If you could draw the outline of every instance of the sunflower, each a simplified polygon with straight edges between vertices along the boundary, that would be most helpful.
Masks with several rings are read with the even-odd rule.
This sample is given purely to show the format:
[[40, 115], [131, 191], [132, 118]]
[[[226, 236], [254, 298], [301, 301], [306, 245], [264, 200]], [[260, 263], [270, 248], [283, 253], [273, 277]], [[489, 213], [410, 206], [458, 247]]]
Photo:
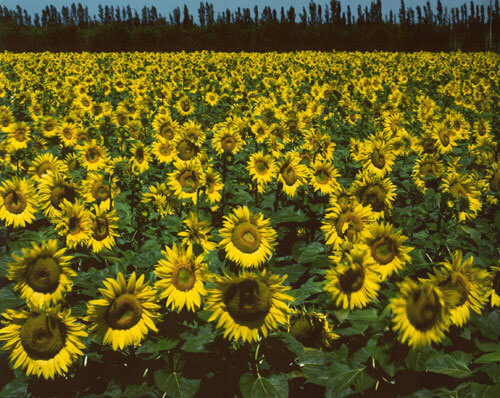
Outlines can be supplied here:
[[491, 296], [491, 307], [500, 306], [500, 266], [493, 266], [492, 269], [491, 281], [492, 283], [489, 293]]
[[155, 137], [157, 140], [160, 136], [168, 141], [175, 139], [176, 134], [179, 130], [179, 123], [171, 118], [170, 115], [158, 113], [153, 120], [152, 124], [153, 130], [155, 133]]
[[75, 123], [64, 122], [59, 129], [57, 134], [63, 145], [67, 147], [71, 148], [77, 145], [79, 133], [82, 131]]
[[155, 285], [159, 292], [160, 299], [167, 298], [166, 306], [178, 312], [179, 312], [185, 307], [190, 311], [194, 312], [201, 307], [202, 298], [207, 294], [204, 285], [204, 275], [206, 271], [206, 266], [203, 262], [203, 255], [195, 256], [190, 242], [186, 247], [182, 247], [175, 244], [170, 248], [166, 246], [166, 251], [161, 251], [165, 259], [160, 259], [155, 268], [154, 272], [158, 279]]
[[173, 141], [175, 147], [177, 158], [183, 161], [187, 161], [192, 160], [196, 157], [200, 150], [200, 147], [186, 137], [181, 134], [178, 134]]
[[380, 273], [382, 280], [404, 269], [405, 265], [411, 261], [409, 253], [413, 248], [402, 245], [408, 238], [402, 235], [400, 231], [394, 231], [393, 225], [389, 223], [375, 223], [361, 233], [361, 240], [368, 250], [370, 255], [377, 265], [377, 271]]
[[396, 197], [396, 187], [392, 182], [390, 178], [381, 178], [369, 173], [368, 171], [360, 171], [356, 176], [356, 177], [350, 188], [351, 195], [359, 202], [366, 206], [370, 205], [376, 218], [383, 218], [389, 215], [393, 207], [393, 202]]
[[121, 350], [130, 345], [140, 345], [150, 330], [157, 332], [155, 324], [160, 306], [156, 304], [157, 291], [149, 286], [149, 282], [144, 282], [144, 273], [137, 279], [134, 271], [127, 282], [120, 271], [116, 281], [112, 278], [108, 278], [103, 281], [104, 288], [98, 289], [104, 298], [92, 300], [88, 303], [86, 321], [91, 323], [90, 328], [99, 337], [103, 337], [103, 344], [112, 346], [113, 351]]
[[8, 135], [7, 141], [10, 147], [15, 151], [21, 149], [27, 148], [28, 144], [30, 140], [30, 128], [28, 124], [24, 122], [18, 122], [12, 126]]
[[94, 212], [90, 214], [90, 236], [87, 244], [96, 254], [104, 248], [111, 249], [115, 244], [115, 237], [120, 236], [116, 231], [118, 227], [118, 217], [116, 214], [115, 209], [110, 209], [109, 203], [102, 202], [98, 205], [94, 205]]
[[104, 175], [95, 173], [89, 173], [86, 179], [81, 182], [83, 188], [85, 200], [89, 203], [96, 202], [103, 203], [107, 203], [109, 208], [109, 202], [112, 197], [116, 197], [120, 192], [120, 189], [118, 188], [115, 179], [110, 182], [104, 180]]
[[214, 92], [207, 92], [205, 96], [205, 101], [211, 106], [216, 106], [219, 99], [219, 96]]
[[278, 179], [282, 184], [283, 190], [288, 196], [293, 198], [297, 190], [300, 186], [304, 185], [307, 177], [307, 167], [300, 163], [301, 159], [297, 152], [287, 152], [279, 167]]
[[91, 221], [89, 212], [84, 207], [83, 202], [79, 200], [72, 203], [64, 199], [60, 207], [60, 212], [55, 220], [56, 224], [55, 228], [58, 233], [66, 237], [66, 244], [68, 248], [74, 248], [80, 244], [86, 244], [91, 234]]
[[265, 185], [272, 181], [276, 175], [277, 171], [277, 166], [272, 157], [268, 155], [264, 155], [262, 151], [252, 154], [247, 164], [247, 168], [253, 180], [258, 184], [259, 192], [263, 192]]
[[149, 192], [143, 193], [141, 201], [143, 203], [150, 204], [154, 204], [154, 211], [158, 212], [162, 218], [163, 216], [174, 214], [177, 204], [173, 198], [173, 194], [165, 183], [156, 183], [158, 184], [149, 187]]
[[323, 160], [318, 158], [311, 166], [309, 170], [308, 170], [310, 178], [310, 183], [313, 187], [315, 192], [319, 190], [322, 194], [330, 194], [334, 193], [340, 189], [340, 186], [336, 179], [341, 176], [336, 169], [330, 161]]
[[5, 105], [1, 105], [3, 106], [0, 106], [0, 131], [1, 131], [5, 133], [9, 133], [11, 130], [15, 122], [14, 116], [11, 109]]
[[180, 131], [180, 135], [184, 138], [192, 142], [199, 147], [203, 144], [206, 138], [206, 135], [201, 125], [194, 121], [191, 120], [184, 123]]
[[267, 260], [272, 253], [276, 242], [276, 232], [270, 225], [270, 219], [265, 219], [262, 213], [255, 215], [245, 206], [234, 209], [233, 214], [225, 216], [225, 220], [218, 234], [223, 238], [219, 244], [219, 248], [224, 248], [228, 258], [244, 268], [258, 267]]
[[218, 155], [221, 156], [223, 153], [228, 154], [235, 154], [239, 152], [243, 147], [244, 142], [239, 133], [235, 128], [226, 127], [218, 130], [214, 135], [212, 141], [212, 145]]
[[79, 153], [80, 161], [83, 166], [88, 171], [96, 171], [102, 169], [106, 166], [108, 159], [107, 150], [96, 142], [93, 138], [90, 142], [86, 142], [79, 149]]
[[[369, 254], [366, 248], [358, 244], [344, 251], [339, 262], [333, 267], [328, 270], [325, 276], [327, 282], [324, 289], [331, 297], [337, 307], [345, 309], [363, 308], [376, 297], [379, 289], [381, 280], [375, 263]], [[338, 258], [333, 256], [329, 258], [334, 261]]]
[[427, 282], [418, 284], [408, 277], [405, 277], [404, 281], [398, 284], [400, 291], [398, 295], [390, 300], [389, 307], [394, 314], [393, 323], [393, 328], [398, 331], [398, 339], [403, 343], [407, 342], [411, 348], [415, 348], [424, 347], [434, 342], [438, 343], [445, 337], [445, 333], [449, 328], [450, 323], [449, 310], [449, 302], [439, 287]]
[[222, 193], [224, 186], [222, 179], [219, 173], [215, 171], [209, 166], [205, 171], [205, 175], [204, 192], [207, 198], [211, 205], [213, 205], [220, 202], [222, 198]]
[[482, 204], [480, 196], [481, 194], [479, 189], [478, 182], [472, 175], [459, 173], [451, 168], [443, 179], [442, 188], [443, 192], [450, 194], [450, 199], [447, 203], [449, 207], [455, 210], [455, 215], [459, 222], [474, 219], [482, 208]]
[[51, 240], [42, 243], [39, 247], [36, 243], [32, 243], [32, 248], [28, 248], [22, 249], [22, 256], [13, 255], [15, 262], [8, 264], [9, 268], [7, 274], [8, 278], [16, 283], [13, 290], [20, 292], [21, 298], [34, 306], [38, 308], [54, 305], [63, 300], [63, 297], [66, 292], [71, 291], [71, 279], [76, 276], [76, 272], [71, 269], [69, 265], [71, 258], [70, 256], [64, 256], [65, 248], [57, 250], [57, 240]]
[[137, 173], [142, 173], [148, 170], [150, 166], [151, 156], [151, 152], [150, 148], [145, 146], [142, 142], [138, 141], [133, 143], [131, 149], [132, 155], [129, 160], [129, 164], [132, 166], [132, 170]]
[[83, 325], [77, 323], [75, 318], [70, 316], [70, 310], [60, 312], [57, 306], [45, 310], [33, 309], [29, 312], [25, 311], [8, 310], [2, 315], [5, 319], [4, 327], [0, 329], [0, 339], [6, 342], [2, 348], [10, 353], [9, 358], [15, 368], [25, 369], [28, 376], [33, 375], [42, 376], [46, 379], [54, 379], [55, 375], [64, 375], [79, 356], [85, 355], [81, 350], [85, 348], [80, 339], [87, 336]]
[[266, 338], [270, 331], [278, 329], [280, 324], [287, 324], [289, 308], [285, 302], [294, 299], [284, 292], [290, 288], [282, 285], [287, 276], [281, 277], [267, 273], [265, 269], [261, 274], [257, 274], [244, 272], [238, 276], [234, 275], [214, 276], [213, 282], [216, 288], [208, 290], [208, 296], [205, 309], [213, 312], [208, 321], [210, 322], [217, 321], [217, 328], [224, 328], [224, 337], [237, 341], [241, 339], [245, 342], [257, 342], [260, 334]]
[[57, 119], [51, 116], [44, 116], [37, 121], [38, 127], [41, 131], [44, 137], [47, 138], [55, 137], [56, 136], [59, 129], [59, 124]]
[[3, 181], [0, 187], [0, 219], [4, 221], [6, 225], [13, 225], [14, 228], [20, 227], [24, 227], [35, 219], [35, 213], [37, 209], [35, 191], [33, 184], [28, 180], [17, 178], [19, 177], [14, 177], [12, 180]]
[[452, 323], [460, 327], [466, 323], [470, 316], [471, 310], [479, 314], [488, 300], [488, 292], [490, 288], [490, 278], [487, 271], [473, 266], [473, 257], [471, 256], [463, 261], [462, 251], [458, 250], [451, 254], [451, 261], [445, 261], [439, 264], [443, 267], [435, 270], [429, 278], [430, 282], [437, 286], [445, 293], [451, 291], [459, 295], [459, 301], [454, 305], [450, 305], [450, 315]]
[[390, 173], [394, 164], [394, 155], [389, 144], [382, 140], [378, 139], [374, 140], [370, 140], [364, 143], [361, 152], [360, 159], [363, 164], [364, 169], [368, 172], [378, 177], [383, 178], [386, 174]]
[[426, 189], [431, 188], [437, 190], [441, 179], [445, 172], [445, 168], [444, 163], [437, 154], [422, 154], [417, 160], [413, 169], [412, 178], [414, 180], [415, 184], [421, 191], [425, 192]]
[[265, 141], [269, 135], [270, 133], [270, 129], [268, 125], [263, 121], [259, 119], [252, 125], [251, 130], [253, 133], [255, 137], [257, 143], [261, 143]]
[[41, 206], [45, 214], [51, 219], [56, 217], [60, 214], [62, 202], [65, 200], [74, 203], [80, 196], [80, 188], [72, 181], [71, 177], [65, 175], [58, 172], [54, 173], [50, 171], [43, 176], [38, 187], [38, 195]]
[[186, 161], [177, 160], [174, 165], [176, 169], [176, 171], [169, 173], [168, 176], [169, 185], [174, 189], [174, 194], [180, 199], [191, 199], [196, 205], [198, 197], [198, 189], [204, 185], [204, 174], [198, 162], [194, 160]]
[[46, 153], [37, 156], [33, 161], [32, 165], [28, 168], [28, 173], [35, 182], [40, 182], [42, 178], [46, 175], [48, 171], [52, 171], [54, 173], [64, 173], [68, 171], [67, 165], [51, 153]]
[[291, 335], [305, 346], [313, 348], [330, 348], [332, 341], [341, 337], [337, 334], [332, 332], [329, 324], [326, 315], [314, 311], [298, 310], [291, 310], [288, 331]]
[[194, 105], [191, 99], [186, 95], [184, 95], [176, 102], [175, 107], [181, 116], [188, 116], [192, 113], [194, 112]]
[[198, 217], [195, 212], [191, 212], [186, 219], [183, 220], [183, 222], [186, 226], [188, 230], [179, 232], [178, 235], [183, 238], [182, 242], [185, 246], [192, 245], [198, 245], [202, 248], [204, 253], [211, 251], [216, 249], [217, 245], [216, 243], [209, 240], [213, 237], [209, 234], [212, 228], [207, 220], [199, 221]]
[[457, 145], [455, 133], [447, 126], [443, 123], [436, 123], [432, 131], [432, 135], [436, 142], [436, 146], [438, 150], [441, 154], [444, 154], [452, 152], [454, 147]]
[[326, 244], [336, 248], [340, 247], [344, 242], [349, 243], [353, 243], [357, 242], [362, 232], [374, 222], [374, 215], [369, 206], [364, 206], [356, 202], [351, 201], [344, 206], [338, 203], [333, 204], [326, 212], [321, 229], [325, 234]]
[[152, 144], [152, 150], [153, 154], [157, 160], [161, 163], [167, 164], [172, 162], [177, 156], [177, 152], [173, 143], [159, 136]]

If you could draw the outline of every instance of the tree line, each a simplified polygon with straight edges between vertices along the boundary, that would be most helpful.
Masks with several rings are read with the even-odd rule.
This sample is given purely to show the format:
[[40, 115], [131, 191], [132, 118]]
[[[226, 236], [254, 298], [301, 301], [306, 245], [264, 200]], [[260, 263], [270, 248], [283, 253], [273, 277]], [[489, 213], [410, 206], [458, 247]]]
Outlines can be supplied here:
[[153, 6], [145, 6], [139, 11], [128, 6], [98, 6], [97, 14], [91, 14], [87, 7], [80, 3], [58, 9], [52, 5], [46, 5], [40, 13], [31, 14], [19, 5], [12, 9], [0, 6], [0, 50], [16, 51], [188, 51], [203, 50], [226, 51], [268, 51], [323, 50], [444, 51], [455, 50], [470, 51], [499, 50], [498, 36], [500, 21], [499, 0], [495, 0], [492, 7], [471, 2], [448, 9], [438, 0], [433, 8], [429, 0], [424, 6], [409, 7], [401, 0], [399, 12], [382, 15], [382, 0], [373, 0], [369, 6], [352, 9], [349, 5], [344, 9], [339, 0], [332, 0], [322, 5], [313, 1], [298, 11], [293, 7], [276, 9], [269, 7], [240, 8], [215, 12], [213, 4], [201, 1], [196, 13], [196, 19], [187, 6], [174, 8], [168, 16], [164, 16]]

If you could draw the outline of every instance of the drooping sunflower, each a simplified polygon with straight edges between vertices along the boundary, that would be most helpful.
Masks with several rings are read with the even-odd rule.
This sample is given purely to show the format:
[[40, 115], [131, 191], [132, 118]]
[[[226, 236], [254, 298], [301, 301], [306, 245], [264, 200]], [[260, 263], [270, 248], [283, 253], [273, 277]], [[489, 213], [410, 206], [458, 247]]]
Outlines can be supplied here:
[[233, 210], [233, 213], [226, 216], [223, 225], [218, 234], [223, 238], [219, 244], [219, 248], [224, 248], [228, 258], [244, 268], [258, 267], [267, 260], [272, 253], [273, 249], [276, 244], [276, 232], [270, 225], [270, 219], [264, 219], [262, 212], [255, 215], [245, 206], [241, 206]]
[[318, 158], [310, 167], [309, 172], [310, 179], [310, 183], [313, 187], [315, 192], [319, 190], [322, 194], [330, 194], [335, 192], [340, 189], [340, 185], [337, 181], [336, 178], [340, 177], [340, 175], [334, 166], [330, 161], [323, 160]]
[[[325, 278], [327, 282], [324, 289], [331, 297], [337, 307], [345, 309], [363, 308], [376, 297], [379, 289], [381, 280], [375, 263], [369, 254], [366, 248], [361, 245], [356, 244], [343, 252], [340, 257], [340, 261], [327, 271]], [[338, 260], [338, 256], [333, 256], [329, 258], [333, 261]]]
[[173, 244], [172, 248], [165, 247], [166, 251], [161, 251], [165, 259], [160, 259], [155, 268], [154, 272], [158, 279], [155, 285], [159, 292], [160, 299], [167, 298], [166, 306], [179, 313], [184, 307], [188, 310], [194, 312], [201, 307], [202, 299], [206, 294], [204, 283], [206, 270], [206, 266], [203, 262], [203, 254], [195, 257], [191, 243], [184, 247]]
[[66, 236], [66, 244], [68, 248], [74, 248], [80, 245], [86, 244], [91, 234], [91, 221], [89, 212], [84, 207], [84, 203], [79, 200], [72, 203], [64, 199], [60, 207], [60, 212], [55, 220], [56, 224], [55, 228], [60, 236], [61, 235]]
[[210, 166], [205, 171], [205, 181], [204, 188], [205, 186], [204, 192], [207, 197], [210, 204], [213, 205], [220, 202], [222, 198], [222, 191], [224, 187], [221, 176], [218, 172], [214, 171]]
[[80, 338], [88, 336], [83, 325], [77, 323], [76, 318], [70, 316], [70, 310], [60, 311], [58, 307], [51, 307], [44, 310], [34, 308], [30, 311], [24, 311], [8, 310], [2, 314], [5, 319], [4, 327], [0, 329], [0, 339], [6, 342], [2, 348], [10, 352], [9, 359], [14, 368], [20, 368], [26, 371], [27, 375], [42, 376], [46, 379], [53, 379], [57, 375], [64, 375], [79, 356], [84, 356], [82, 351], [85, 347]]
[[6, 225], [13, 225], [14, 228], [21, 227], [31, 223], [35, 218], [35, 214], [37, 209], [35, 191], [33, 184], [29, 180], [21, 179], [19, 177], [15, 177], [10, 180], [3, 181], [0, 187], [0, 220], [4, 221]]
[[393, 207], [393, 202], [396, 197], [396, 187], [389, 178], [380, 178], [366, 171], [359, 171], [349, 190], [352, 196], [360, 203], [366, 206], [370, 205], [376, 218], [383, 218], [390, 214]]
[[428, 187], [437, 190], [442, 177], [445, 172], [445, 168], [444, 163], [437, 154], [423, 154], [416, 160], [412, 175], [412, 178], [418, 188], [424, 192]]
[[450, 194], [451, 198], [447, 203], [450, 208], [454, 209], [454, 213], [459, 222], [474, 219], [482, 208], [481, 195], [477, 181], [470, 175], [466, 174], [462, 174], [454, 170], [449, 170], [443, 179], [442, 186], [442, 191]]
[[332, 341], [340, 337], [338, 334], [332, 332], [331, 327], [327, 319], [326, 315], [314, 311], [300, 310], [290, 310], [290, 318], [288, 332], [304, 345], [313, 348], [330, 348]]
[[169, 185], [174, 189], [174, 194], [180, 199], [191, 199], [195, 205], [199, 196], [198, 191], [200, 187], [204, 185], [204, 175], [200, 165], [196, 160], [184, 161], [179, 160], [174, 163], [176, 170], [168, 174]]
[[150, 148], [145, 146], [142, 142], [138, 141], [133, 143], [131, 149], [132, 155], [129, 160], [130, 165], [132, 166], [132, 170], [137, 173], [142, 173], [148, 170], [150, 166], [150, 162], [152, 157]]
[[25, 300], [28, 304], [38, 308], [54, 305], [63, 300], [64, 293], [71, 291], [72, 278], [77, 275], [69, 266], [71, 256], [64, 256], [65, 248], [57, 250], [57, 240], [50, 240], [43, 243], [39, 246], [34, 242], [31, 248], [26, 248], [22, 249], [22, 257], [13, 253], [14, 262], [9, 264], [7, 275], [9, 279], [15, 282], [14, 290], [20, 293], [21, 299]]
[[79, 148], [79, 152], [80, 162], [84, 168], [88, 171], [95, 171], [104, 169], [106, 165], [108, 160], [108, 156], [106, 148], [98, 144], [93, 138], [91, 141], [85, 143]]
[[300, 163], [301, 159], [298, 153], [294, 152], [287, 152], [279, 167], [278, 179], [282, 184], [284, 192], [290, 197], [294, 197], [296, 192], [299, 187], [305, 184], [308, 173], [307, 172], [307, 167]]
[[215, 132], [212, 141], [212, 146], [220, 157], [223, 153], [230, 154], [235, 154], [239, 152], [242, 148], [244, 143], [239, 132], [236, 129], [228, 127], [224, 127]]
[[445, 294], [451, 291], [459, 295], [459, 299], [456, 305], [450, 305], [450, 315], [452, 323], [460, 327], [464, 325], [470, 317], [471, 310], [479, 314], [488, 300], [488, 293], [490, 286], [489, 274], [486, 270], [473, 266], [473, 256], [469, 256], [464, 262], [461, 250], [457, 250], [451, 256], [451, 261], [445, 261], [440, 264], [443, 268], [437, 268], [429, 277], [430, 282], [438, 286]]
[[195, 212], [191, 212], [186, 219], [183, 220], [183, 223], [187, 226], [187, 230], [179, 232], [178, 236], [183, 238], [182, 242], [185, 246], [192, 245], [198, 245], [202, 248], [204, 253], [214, 250], [217, 246], [216, 242], [211, 241], [212, 237], [210, 234], [212, 228], [207, 220], [200, 221]]
[[79, 186], [75, 184], [69, 176], [57, 172], [55, 173], [50, 171], [43, 176], [38, 187], [38, 195], [40, 203], [45, 215], [52, 219], [56, 218], [60, 214], [62, 202], [65, 200], [74, 203], [80, 196], [80, 190]]
[[285, 293], [290, 287], [282, 285], [287, 276], [280, 277], [269, 273], [265, 270], [258, 274], [244, 272], [240, 275], [214, 276], [213, 282], [216, 288], [209, 289], [205, 309], [213, 312], [208, 321], [217, 323], [217, 328], [224, 328], [224, 337], [237, 341], [241, 339], [245, 342], [257, 342], [260, 335], [267, 337], [269, 331], [277, 330], [280, 324], [287, 325], [289, 308], [285, 301], [293, 301], [292, 297]]
[[438, 343], [445, 337], [445, 333], [449, 328], [450, 323], [449, 308], [449, 302], [439, 287], [427, 282], [418, 284], [408, 277], [405, 277], [404, 281], [398, 284], [400, 292], [398, 296], [390, 300], [389, 307], [394, 314], [393, 323], [393, 327], [398, 333], [398, 339], [403, 343], [407, 342], [410, 347], [414, 348], [424, 347], [434, 342]]
[[382, 280], [404, 269], [405, 265], [411, 261], [411, 259], [408, 253], [414, 248], [402, 245], [408, 238], [400, 233], [402, 231], [394, 231], [393, 225], [389, 223], [374, 223], [362, 232], [361, 236], [361, 240], [368, 250], [370, 255], [377, 265], [377, 271], [380, 273]]
[[364, 206], [356, 202], [351, 201], [343, 206], [338, 203], [334, 203], [331, 207], [327, 209], [321, 230], [325, 233], [326, 244], [336, 248], [340, 247], [344, 242], [353, 243], [357, 242], [362, 232], [374, 222], [374, 216], [370, 206]]
[[108, 278], [103, 281], [104, 288], [98, 289], [104, 298], [92, 300], [88, 303], [86, 321], [91, 322], [90, 329], [99, 337], [103, 337], [103, 344], [112, 346], [113, 351], [121, 350], [130, 345], [140, 345], [150, 330], [157, 332], [155, 323], [158, 317], [158, 311], [160, 307], [156, 302], [157, 292], [145, 281], [144, 273], [137, 278], [134, 271], [127, 282], [121, 271], [116, 279]]
[[90, 215], [90, 235], [87, 244], [96, 254], [104, 248], [111, 249], [115, 244], [115, 237], [120, 236], [117, 232], [119, 219], [114, 208], [110, 209], [109, 203], [102, 202], [98, 205], [94, 205], [94, 212], [89, 213]]
[[260, 192], [264, 192], [264, 187], [275, 178], [277, 171], [277, 166], [275, 162], [272, 157], [268, 155], [264, 155], [263, 151], [259, 151], [259, 152], [252, 154], [249, 159], [247, 165], [247, 169], [249, 172], [252, 179], [256, 182]]

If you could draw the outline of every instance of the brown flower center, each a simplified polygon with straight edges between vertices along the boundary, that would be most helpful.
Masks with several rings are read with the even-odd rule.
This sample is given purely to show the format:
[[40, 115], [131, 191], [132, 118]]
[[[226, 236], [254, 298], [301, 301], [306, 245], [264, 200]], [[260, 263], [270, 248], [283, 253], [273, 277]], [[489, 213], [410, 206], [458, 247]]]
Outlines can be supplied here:
[[266, 175], [268, 170], [269, 170], [269, 166], [267, 162], [260, 160], [256, 162], [255, 163], [255, 169], [258, 174], [262, 175]]
[[130, 329], [140, 321], [142, 314], [142, 305], [135, 295], [126, 293], [115, 299], [113, 303], [108, 308], [106, 312], [106, 320], [112, 329]]
[[339, 275], [339, 280], [340, 286], [343, 292], [349, 294], [359, 291], [363, 286], [365, 278], [365, 274], [363, 269], [360, 265], [356, 264], [345, 272]]
[[100, 217], [96, 217], [92, 225], [92, 238], [98, 241], [104, 240], [109, 234], [109, 223], [107, 218], [102, 216]]
[[226, 136], [222, 139], [221, 144], [221, 146], [225, 153], [226, 152], [232, 152], [236, 145], [236, 140], [231, 136]]
[[395, 242], [391, 239], [387, 237], [380, 237], [375, 240], [371, 245], [371, 254], [375, 261], [380, 264], [385, 265], [391, 262], [395, 258], [398, 253], [398, 250]]
[[260, 233], [257, 226], [249, 222], [243, 222], [234, 227], [231, 238], [233, 244], [236, 248], [244, 253], [252, 253], [258, 250], [260, 246], [261, 241], [260, 237]]
[[317, 182], [320, 184], [326, 184], [329, 182], [330, 178], [330, 176], [326, 169], [319, 169], [315, 174]]
[[37, 360], [48, 360], [54, 358], [61, 350], [65, 346], [66, 332], [64, 325], [58, 320], [43, 314], [36, 314], [38, 315], [28, 317], [20, 329], [20, 337], [22, 346], [30, 358]]
[[99, 161], [100, 157], [100, 153], [98, 149], [94, 147], [88, 149], [85, 155], [86, 159], [89, 163], [95, 163]]
[[12, 191], [7, 193], [7, 194], [4, 198], [4, 205], [7, 211], [13, 214], [20, 214], [26, 209], [28, 202], [25, 196], [19, 189]]
[[372, 162], [372, 164], [376, 167], [380, 169], [383, 169], [386, 164], [386, 158], [384, 152], [378, 148], [374, 148], [371, 158]]
[[196, 279], [194, 271], [191, 267], [185, 264], [180, 264], [175, 267], [172, 276], [172, 282], [175, 287], [179, 290], [184, 291], [188, 291], [192, 289], [195, 283]]
[[351, 211], [347, 211], [347, 212], [340, 215], [335, 226], [337, 234], [341, 237], [346, 237], [351, 242], [356, 234], [363, 230], [364, 226], [361, 218]]
[[409, 322], [417, 329], [421, 331], [425, 331], [430, 329], [435, 325], [438, 320], [441, 309], [442, 308], [437, 295], [433, 290], [427, 291], [419, 287], [418, 290], [415, 290], [408, 299], [406, 307], [406, 311]]
[[197, 148], [195, 144], [190, 141], [186, 140], [182, 140], [177, 146], [177, 150], [179, 158], [185, 161], [191, 159], [195, 156], [197, 152]]
[[378, 185], [369, 185], [362, 189], [360, 197], [363, 205], [370, 205], [374, 211], [380, 211], [384, 210], [385, 206], [385, 197], [386, 195], [383, 189]]
[[59, 284], [59, 280], [61, 272], [61, 269], [59, 265], [53, 257], [39, 257], [31, 263], [27, 271], [26, 277], [28, 285], [36, 292], [45, 293], [51, 293], [55, 291]]
[[287, 186], [293, 186], [296, 182], [298, 179], [298, 177], [294, 167], [290, 165], [289, 165], [282, 171], [282, 175], [283, 179]]
[[189, 193], [194, 193], [198, 187], [199, 186], [199, 182], [196, 173], [193, 171], [186, 171], [180, 175], [179, 180], [180, 183], [184, 191], [188, 192]]
[[109, 198], [110, 194], [110, 190], [109, 186], [104, 184], [100, 181], [98, 181], [93, 185], [92, 190], [92, 196], [97, 200], [105, 200]]
[[268, 286], [262, 281], [246, 280], [241, 282], [234, 284], [225, 292], [223, 300], [231, 317], [236, 321], [250, 327], [258, 327], [263, 323], [265, 318], [269, 312], [272, 302], [272, 296]]
[[77, 197], [77, 193], [74, 187], [66, 184], [56, 185], [56, 186], [52, 188], [50, 196], [51, 203], [54, 208], [60, 209], [60, 205], [64, 199], [68, 200], [70, 203], [74, 203]]

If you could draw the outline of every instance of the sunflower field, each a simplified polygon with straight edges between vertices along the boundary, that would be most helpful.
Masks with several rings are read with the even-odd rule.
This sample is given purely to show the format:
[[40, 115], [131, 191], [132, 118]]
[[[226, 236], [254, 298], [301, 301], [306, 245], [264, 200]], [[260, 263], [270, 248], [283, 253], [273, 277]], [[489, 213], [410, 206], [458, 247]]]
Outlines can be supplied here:
[[500, 126], [499, 120], [500, 56], [493, 53], [210, 53], [1, 53], [0, 60], [0, 397], [159, 397], [418, 396], [500, 396]]

